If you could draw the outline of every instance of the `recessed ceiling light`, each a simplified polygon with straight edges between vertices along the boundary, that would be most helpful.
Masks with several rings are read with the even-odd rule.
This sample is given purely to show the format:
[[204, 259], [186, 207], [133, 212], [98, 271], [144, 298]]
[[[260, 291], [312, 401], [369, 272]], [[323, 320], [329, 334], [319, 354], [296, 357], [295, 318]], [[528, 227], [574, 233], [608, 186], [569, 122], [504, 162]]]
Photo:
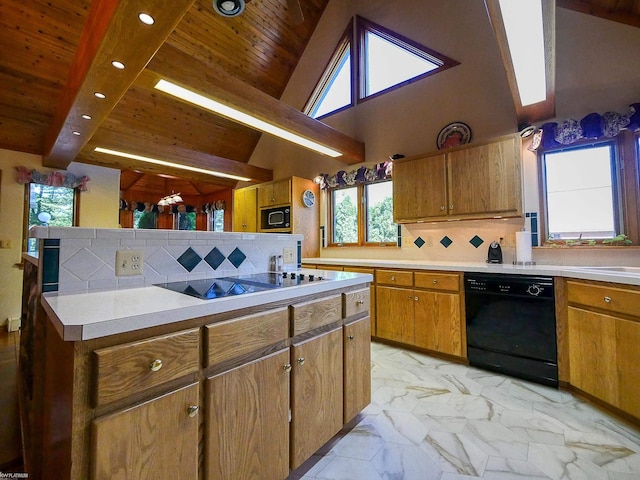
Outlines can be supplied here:
[[100, 92], [96, 92], [95, 91], [94, 96], [100, 99], [105, 99], [106, 97], [106, 95]]
[[115, 60], [111, 62], [113, 67], [114, 67], [121, 70], [125, 68], [125, 67], [124, 63], [117, 61], [116, 62]]
[[81, 134], [81, 133], [77, 131], [73, 131], [72, 134], [78, 136], [82, 135]]
[[90, 120], [93, 118], [90, 115], [84, 114], [80, 117], [86, 120]]
[[155, 19], [150, 15], [146, 13], [139, 13], [138, 16], [139, 20], [143, 23], [147, 25], [152, 25], [155, 23]]

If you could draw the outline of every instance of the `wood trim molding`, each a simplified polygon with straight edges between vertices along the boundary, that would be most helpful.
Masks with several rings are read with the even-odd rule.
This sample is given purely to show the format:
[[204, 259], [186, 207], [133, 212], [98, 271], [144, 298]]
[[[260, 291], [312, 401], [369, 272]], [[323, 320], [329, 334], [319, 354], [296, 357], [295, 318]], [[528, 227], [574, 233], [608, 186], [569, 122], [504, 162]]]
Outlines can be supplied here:
[[558, 7], [598, 17], [608, 20], [636, 27], [640, 27], [640, 15], [632, 13], [615, 10], [601, 6], [594, 5], [593, 2], [585, 0], [556, 0]]

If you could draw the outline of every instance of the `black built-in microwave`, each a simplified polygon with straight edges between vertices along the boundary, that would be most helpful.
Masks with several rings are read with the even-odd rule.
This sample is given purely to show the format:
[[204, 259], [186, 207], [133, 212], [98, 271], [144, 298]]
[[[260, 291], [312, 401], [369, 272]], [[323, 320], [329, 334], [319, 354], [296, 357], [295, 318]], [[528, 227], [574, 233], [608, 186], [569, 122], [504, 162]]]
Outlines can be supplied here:
[[290, 207], [286, 206], [280, 207], [261, 209], [261, 230], [276, 229], [285, 229], [290, 228]]

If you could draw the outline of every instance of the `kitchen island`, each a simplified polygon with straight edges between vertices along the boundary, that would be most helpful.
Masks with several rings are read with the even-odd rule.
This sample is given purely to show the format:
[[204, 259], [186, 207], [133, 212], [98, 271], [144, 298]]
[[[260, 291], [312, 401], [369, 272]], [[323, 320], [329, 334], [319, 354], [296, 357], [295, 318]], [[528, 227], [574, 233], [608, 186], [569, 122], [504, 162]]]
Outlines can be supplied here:
[[29, 458], [42, 463], [34, 471], [47, 472], [42, 478], [76, 479], [141, 478], [239, 478], [284, 479], [358, 414], [370, 401], [369, 319], [368, 315], [370, 275], [327, 271], [322, 281], [211, 300], [203, 300], [155, 286], [109, 291], [68, 294], [44, 293], [41, 302], [48, 319], [42, 344], [45, 354], [43, 385], [44, 424], [41, 456], [34, 453]]

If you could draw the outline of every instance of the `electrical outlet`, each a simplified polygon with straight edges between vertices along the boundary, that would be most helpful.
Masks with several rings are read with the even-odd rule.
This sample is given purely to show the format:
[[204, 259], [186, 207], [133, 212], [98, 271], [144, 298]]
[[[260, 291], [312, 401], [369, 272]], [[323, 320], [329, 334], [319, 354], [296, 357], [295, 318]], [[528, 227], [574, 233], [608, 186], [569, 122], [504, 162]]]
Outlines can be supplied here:
[[142, 251], [126, 250], [116, 251], [116, 265], [115, 270], [116, 276], [127, 276], [142, 275], [144, 262], [143, 259], [143, 255]]
[[295, 249], [292, 247], [285, 247], [283, 250], [283, 263], [288, 264], [295, 263]]
[[0, 248], [5, 249], [10, 249], [12, 248], [12, 244], [10, 239], [8, 240], [0, 240]]

